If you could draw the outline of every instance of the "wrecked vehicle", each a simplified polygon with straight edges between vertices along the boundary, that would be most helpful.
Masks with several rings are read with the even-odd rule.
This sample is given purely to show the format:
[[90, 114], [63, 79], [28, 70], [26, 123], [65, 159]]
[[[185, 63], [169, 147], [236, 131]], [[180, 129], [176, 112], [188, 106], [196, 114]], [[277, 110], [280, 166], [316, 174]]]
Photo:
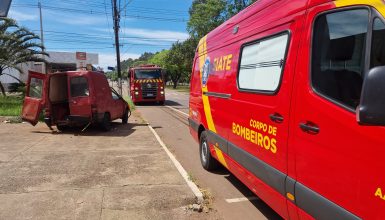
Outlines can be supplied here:
[[102, 72], [84, 71], [73, 71], [45, 74], [29, 71], [27, 86], [22, 112], [22, 119], [30, 123], [35, 126], [38, 122], [40, 114], [43, 110], [44, 120], [48, 127], [56, 126], [58, 130], [63, 130], [69, 127], [89, 126], [91, 124], [98, 124], [103, 130], [107, 131], [111, 129], [111, 121], [120, 118], [123, 124], [127, 123], [131, 112], [128, 104], [114, 89], [109, 86], [106, 76]]

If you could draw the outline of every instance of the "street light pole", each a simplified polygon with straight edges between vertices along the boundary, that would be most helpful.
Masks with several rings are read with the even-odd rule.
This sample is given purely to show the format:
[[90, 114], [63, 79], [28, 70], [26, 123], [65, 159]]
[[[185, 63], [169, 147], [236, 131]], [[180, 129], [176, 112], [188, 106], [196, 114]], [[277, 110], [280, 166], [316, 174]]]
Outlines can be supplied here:
[[118, 83], [118, 86], [120, 95], [122, 95], [122, 79], [121, 72], [120, 57], [120, 53], [119, 34], [119, 26], [120, 16], [119, 12], [117, 8], [117, 0], [114, 0], [112, 1], [113, 5], [113, 16], [114, 24], [115, 42], [116, 53], [117, 63]]
[[[43, 47], [43, 52], [45, 52], [44, 45], [44, 38], [43, 27], [42, 14], [42, 10], [41, 1], [39, 0], [38, 5], [40, 16], [40, 35], [41, 43]], [[42, 72], [46, 74], [47, 72], [46, 70], [46, 66], [44, 62], [42, 64]], [[44, 57], [44, 55], [41, 56]]]

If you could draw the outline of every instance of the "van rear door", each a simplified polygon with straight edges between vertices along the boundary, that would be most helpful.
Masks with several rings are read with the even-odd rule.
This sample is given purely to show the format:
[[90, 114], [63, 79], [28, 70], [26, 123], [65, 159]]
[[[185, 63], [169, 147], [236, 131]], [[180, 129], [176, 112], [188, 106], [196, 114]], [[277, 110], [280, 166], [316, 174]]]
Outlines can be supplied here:
[[22, 118], [24, 121], [28, 121], [30, 123], [34, 126], [37, 124], [39, 116], [40, 113], [44, 104], [45, 98], [45, 88], [46, 90], [45, 82], [47, 77], [45, 74], [29, 71], [29, 76], [28, 76], [26, 96], [25, 97], [22, 110]]
[[81, 75], [77, 73], [69, 73], [68, 81], [69, 89], [69, 99], [70, 115], [73, 116], [78, 116], [86, 118], [90, 118], [91, 116], [91, 108], [90, 93], [90, 89], [89, 87], [90, 83], [88, 79], [85, 75]]

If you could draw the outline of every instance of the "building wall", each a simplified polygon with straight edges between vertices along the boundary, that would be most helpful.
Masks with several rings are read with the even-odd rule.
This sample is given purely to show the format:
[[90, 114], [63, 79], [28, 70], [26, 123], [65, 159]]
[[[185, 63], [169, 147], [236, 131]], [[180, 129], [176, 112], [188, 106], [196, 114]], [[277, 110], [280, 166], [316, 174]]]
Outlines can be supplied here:
[[[46, 58], [48, 62], [55, 63], [61, 63], [68, 64], [77, 63], [78, 60], [76, 58], [76, 53], [72, 52], [48, 52], [48, 53], [50, 56]], [[96, 53], [87, 53], [86, 56], [86, 60], [83, 61], [84, 63], [89, 64], [98, 64], [98, 54]]]
[[[11, 75], [19, 79], [23, 82], [26, 82], [28, 77], [28, 70], [32, 70], [34, 69], [34, 65], [33, 62], [28, 62], [30, 63], [26, 63], [19, 65], [20, 67], [23, 71], [23, 73], [19, 73], [19, 71], [15, 69], [7, 69], [3, 72]], [[0, 81], [4, 84], [15, 83], [19, 82], [10, 76], [6, 75], [2, 75], [1, 77], [0, 75]]]
[[[48, 62], [52, 63], [71, 64], [75, 64], [79, 68], [80, 66], [84, 67], [88, 64], [98, 64], [98, 59], [99, 57], [97, 53], [86, 53], [86, 60], [76, 60], [76, 52], [47, 52], [50, 56], [46, 58]], [[30, 70], [34, 71], [41, 72], [42, 68], [41, 64], [32, 62], [28, 62], [20, 65], [20, 66], [24, 73], [20, 73], [15, 69], [8, 69], [3, 72], [10, 74], [21, 80], [22, 82], [26, 82], [28, 78], [28, 71]], [[17, 83], [18, 81], [7, 75], [0, 76], [0, 80], [6, 88], [10, 83]]]

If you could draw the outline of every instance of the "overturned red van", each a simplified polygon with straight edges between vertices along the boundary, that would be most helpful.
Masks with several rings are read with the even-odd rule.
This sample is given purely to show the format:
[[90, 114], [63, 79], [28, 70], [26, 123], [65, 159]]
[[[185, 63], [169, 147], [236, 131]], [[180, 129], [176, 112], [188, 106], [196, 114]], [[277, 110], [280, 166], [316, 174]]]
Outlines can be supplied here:
[[29, 122], [33, 125], [37, 124], [41, 111], [43, 111], [45, 123], [50, 127], [56, 125], [59, 131], [71, 126], [84, 126], [91, 123], [98, 124], [105, 130], [111, 129], [110, 121], [121, 118], [123, 123], [127, 123], [130, 113], [130, 109], [127, 103], [114, 89], [110, 88], [106, 77], [102, 72], [82, 71], [72, 71], [49, 74], [43, 74], [30, 71], [27, 84], [27, 89], [22, 111], [22, 119]]
[[189, 125], [192, 136], [199, 142], [202, 167], [208, 170], [215, 169], [219, 162], [238, 178], [285, 219], [385, 219], [385, 176], [383, 172], [385, 166], [385, 2], [381, 0], [260, 0], [255, 3], [211, 32], [200, 41], [196, 53], [191, 80]]

